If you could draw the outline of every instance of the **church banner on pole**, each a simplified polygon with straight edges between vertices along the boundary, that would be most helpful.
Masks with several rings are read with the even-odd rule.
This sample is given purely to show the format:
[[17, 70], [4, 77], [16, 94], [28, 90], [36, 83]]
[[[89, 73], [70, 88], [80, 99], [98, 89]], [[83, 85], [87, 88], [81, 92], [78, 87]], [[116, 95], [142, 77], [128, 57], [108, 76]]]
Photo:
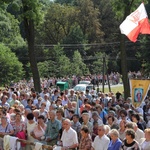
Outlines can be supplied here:
[[150, 88], [150, 80], [146, 79], [147, 80], [132, 79], [130, 79], [130, 91], [132, 99], [132, 104], [135, 108], [139, 107], [146, 97], [148, 92]]

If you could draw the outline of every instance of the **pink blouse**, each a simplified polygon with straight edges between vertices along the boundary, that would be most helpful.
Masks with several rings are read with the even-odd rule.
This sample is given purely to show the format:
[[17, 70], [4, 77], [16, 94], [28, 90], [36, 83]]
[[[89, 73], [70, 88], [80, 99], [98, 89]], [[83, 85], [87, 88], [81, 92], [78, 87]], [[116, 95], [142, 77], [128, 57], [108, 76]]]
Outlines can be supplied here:
[[43, 129], [40, 125], [40, 130], [38, 126], [39, 125], [37, 125], [34, 130], [34, 132], [35, 136], [39, 138], [40, 137], [44, 136], [46, 128], [46, 124]]

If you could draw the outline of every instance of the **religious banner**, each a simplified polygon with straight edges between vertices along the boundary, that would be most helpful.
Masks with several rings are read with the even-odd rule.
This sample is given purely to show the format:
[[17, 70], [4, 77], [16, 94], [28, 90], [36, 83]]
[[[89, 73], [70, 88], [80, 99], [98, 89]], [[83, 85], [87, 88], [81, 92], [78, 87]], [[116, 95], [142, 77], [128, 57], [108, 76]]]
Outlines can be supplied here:
[[136, 108], [140, 106], [143, 101], [146, 97], [150, 87], [150, 80], [145, 80], [131, 79], [130, 82], [130, 91], [132, 99], [132, 105]]

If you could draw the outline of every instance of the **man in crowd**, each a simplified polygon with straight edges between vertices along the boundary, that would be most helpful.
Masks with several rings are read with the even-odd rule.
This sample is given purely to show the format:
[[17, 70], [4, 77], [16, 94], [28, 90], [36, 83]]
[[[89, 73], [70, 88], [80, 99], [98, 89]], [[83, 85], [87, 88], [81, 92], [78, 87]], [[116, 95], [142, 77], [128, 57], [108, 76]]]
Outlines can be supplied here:
[[53, 110], [51, 111], [49, 111], [49, 119], [47, 123], [47, 127], [45, 133], [46, 141], [48, 145], [55, 145], [57, 141], [58, 137], [59, 131], [61, 128], [61, 124], [56, 118], [55, 120], [56, 114], [57, 113]]
[[94, 150], [107, 150], [108, 148], [108, 147], [110, 140], [105, 134], [105, 132], [106, 130], [104, 125], [100, 125], [98, 128], [98, 136], [96, 136], [94, 140], [93, 145]]
[[78, 143], [77, 132], [73, 129], [71, 127], [71, 121], [68, 119], [66, 119], [63, 124], [64, 124], [64, 131], [63, 131], [61, 139], [62, 143], [62, 150], [69, 149], [74, 149], [78, 147]]

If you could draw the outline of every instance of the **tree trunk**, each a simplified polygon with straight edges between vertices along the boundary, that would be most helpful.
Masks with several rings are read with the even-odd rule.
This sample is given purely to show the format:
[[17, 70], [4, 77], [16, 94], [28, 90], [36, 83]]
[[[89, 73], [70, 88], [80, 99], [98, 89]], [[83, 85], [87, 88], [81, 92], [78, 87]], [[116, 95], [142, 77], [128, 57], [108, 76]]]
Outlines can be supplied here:
[[[32, 19], [29, 18], [31, 17], [24, 16], [24, 20], [25, 30], [26, 37], [28, 45], [29, 59], [31, 67], [31, 70], [33, 75], [34, 87], [36, 92], [40, 92], [41, 91], [41, 87], [39, 74], [37, 64], [35, 49], [35, 45], [34, 47], [35, 41], [34, 26], [34, 20]], [[29, 11], [29, 9], [24, 0], [22, 0], [23, 8], [24, 13], [28, 11]]]
[[[124, 88], [124, 98], [126, 101], [126, 98], [130, 96], [130, 91], [129, 82], [128, 75], [127, 60], [126, 48], [125, 43], [125, 35], [121, 35], [120, 43], [121, 57], [121, 65], [122, 73], [122, 77]], [[126, 5], [125, 11], [124, 14], [124, 18], [122, 19], [125, 19], [130, 13], [131, 8], [134, 1], [135, 0], [124, 0], [124, 2]]]
[[28, 33], [29, 31], [29, 36], [27, 40], [28, 42], [28, 47], [29, 57], [31, 68], [32, 73], [33, 75], [34, 87], [36, 92], [41, 92], [41, 87], [39, 74], [38, 70], [36, 57], [34, 43], [34, 38], [35, 40], [34, 33], [34, 22], [30, 20], [29, 22], [28, 31], [29, 29]]
[[130, 96], [130, 92], [129, 83], [128, 76], [127, 71], [128, 73], [127, 64], [127, 57], [125, 45], [125, 36], [123, 35], [121, 35], [120, 50], [121, 48], [121, 62], [122, 76], [123, 83], [124, 89], [124, 97], [125, 99]]

